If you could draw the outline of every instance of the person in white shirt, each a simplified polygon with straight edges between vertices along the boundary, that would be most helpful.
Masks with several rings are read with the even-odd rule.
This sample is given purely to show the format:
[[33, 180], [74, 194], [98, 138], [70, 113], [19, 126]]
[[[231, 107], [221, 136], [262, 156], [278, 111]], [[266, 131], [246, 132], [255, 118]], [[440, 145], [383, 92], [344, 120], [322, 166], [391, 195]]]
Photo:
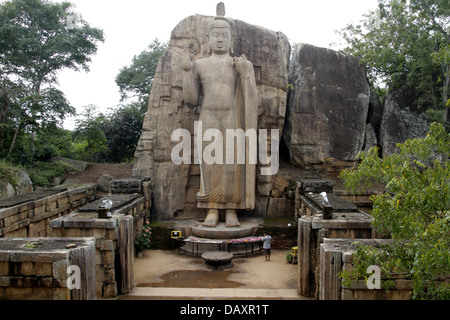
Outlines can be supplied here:
[[271, 241], [272, 237], [266, 233], [264, 233], [264, 235], [261, 239], [262, 242], [263, 240], [263, 247], [265, 254], [265, 259], [266, 261], [270, 261], [271, 247]]

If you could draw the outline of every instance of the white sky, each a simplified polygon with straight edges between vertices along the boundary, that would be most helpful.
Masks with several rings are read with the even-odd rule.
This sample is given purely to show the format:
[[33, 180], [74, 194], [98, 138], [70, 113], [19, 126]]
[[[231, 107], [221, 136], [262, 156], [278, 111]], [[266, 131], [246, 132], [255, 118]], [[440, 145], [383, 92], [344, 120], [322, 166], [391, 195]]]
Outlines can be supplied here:
[[[84, 106], [91, 104], [96, 105], [100, 112], [107, 112], [108, 108], [115, 108], [120, 102], [119, 90], [114, 80], [121, 68], [130, 64], [134, 56], [140, 53], [156, 38], [162, 41], [168, 41], [173, 28], [186, 17], [197, 14], [215, 16], [216, 4], [221, 0], [120, 0], [67, 0], [76, 6], [74, 11], [80, 14], [90, 25], [104, 30], [105, 42], [100, 44], [96, 55], [91, 58], [90, 72], [65, 70], [59, 73], [59, 87], [65, 94], [70, 103], [81, 113]], [[377, 8], [378, 0], [223, 0], [226, 8], [226, 16], [275, 31], [282, 31], [292, 43], [308, 43], [316, 46], [332, 48], [331, 43], [341, 41], [335, 32], [350, 23], [358, 23], [363, 15]], [[68, 118], [63, 126], [68, 129], [73, 129], [75, 118]], [[52, 2], [63, 2], [58, 0]]]

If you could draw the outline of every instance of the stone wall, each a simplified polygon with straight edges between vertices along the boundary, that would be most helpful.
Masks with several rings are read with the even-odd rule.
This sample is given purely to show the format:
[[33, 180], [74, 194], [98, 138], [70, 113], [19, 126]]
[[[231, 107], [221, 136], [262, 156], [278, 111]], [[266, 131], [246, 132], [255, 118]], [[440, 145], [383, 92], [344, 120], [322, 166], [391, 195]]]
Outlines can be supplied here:
[[[134, 195], [123, 195], [122, 198], [127, 200], [115, 210], [111, 209], [111, 218], [107, 219], [99, 219], [97, 212], [82, 208], [68, 215], [51, 221], [52, 232], [52, 236], [57, 237], [93, 237], [95, 240], [95, 263], [96, 277], [95, 281], [97, 297], [109, 298], [114, 297], [122, 293], [129, 293], [134, 287], [134, 262], [135, 250], [134, 243], [135, 235], [139, 233], [142, 226], [149, 217], [149, 209], [146, 205], [147, 201], [145, 197]], [[121, 196], [115, 195], [111, 198], [115, 201]]]
[[[86, 238], [92, 242], [92, 259], [77, 255], [78, 250], [71, 253], [72, 260], [93, 272], [82, 280], [91, 284], [93, 293], [80, 295], [73, 291], [69, 292], [66, 287], [59, 291], [58, 285], [62, 286], [67, 276], [64, 270], [65, 278], [62, 278], [62, 271], [52, 271], [49, 262], [53, 258], [41, 250], [26, 251], [31, 262], [23, 258], [18, 258], [28, 263], [21, 265], [10, 259], [16, 259], [17, 252], [22, 255], [23, 248], [15, 249], [4, 256], [0, 251], [0, 260], [8, 261], [8, 266], [0, 263], [0, 298], [49, 299], [89, 299], [114, 297], [121, 293], [129, 293], [134, 287], [134, 240], [146, 220], [150, 219], [151, 199], [151, 185], [148, 179], [139, 179], [139, 194], [125, 194], [136, 186], [136, 177], [130, 181], [113, 181], [115, 193], [97, 201], [96, 185], [67, 190], [52, 189], [31, 193], [22, 198], [6, 199], [0, 203], [0, 220], [2, 240], [6, 241], [15, 236], [12, 240], [32, 243], [45, 244], [55, 238], [61, 243], [76, 243]], [[98, 210], [103, 200], [109, 197], [112, 201], [112, 217], [108, 219], [98, 219]], [[51, 272], [59, 274], [58, 283], [49, 278]], [[14, 278], [1, 278], [4, 274], [13, 275]], [[16, 263], [12, 270], [11, 263]], [[41, 261], [48, 264], [40, 265]], [[20, 290], [15, 289], [16, 283]], [[27, 276], [22, 280], [21, 276]], [[58, 256], [62, 253], [57, 251]]]
[[[319, 298], [320, 274], [320, 247], [325, 238], [371, 239], [373, 234], [372, 227], [373, 220], [369, 214], [359, 211], [354, 204], [340, 198], [334, 194], [328, 192], [333, 190], [333, 186], [328, 180], [305, 180], [297, 182], [296, 203], [296, 214], [299, 218], [298, 223], [298, 291], [300, 295], [307, 297]], [[325, 206], [317, 192], [327, 192], [329, 202], [329, 206]], [[332, 208], [331, 217], [324, 214], [327, 208]]]
[[345, 284], [338, 274], [343, 271], [351, 271], [353, 268], [353, 254], [356, 250], [355, 242], [370, 246], [376, 246], [389, 243], [393, 240], [377, 239], [325, 239], [320, 246], [320, 281], [319, 296], [320, 300], [411, 300], [411, 284], [409, 280], [399, 278], [394, 280], [395, 286], [388, 290], [382, 289], [370, 289], [365, 280], [353, 280], [350, 285]]
[[373, 207], [373, 202], [371, 201], [371, 197], [376, 194], [375, 193], [367, 192], [355, 194], [341, 190], [336, 190], [334, 193], [339, 196], [339, 197], [356, 205], [358, 209], [369, 214]]
[[[94, 264], [95, 258], [94, 238], [72, 238], [68, 239], [52, 238], [28, 238], [24, 239], [0, 239], [0, 299], [21, 300], [86, 300], [95, 299], [95, 288], [94, 284], [95, 274]], [[80, 287], [68, 288], [68, 269], [71, 265], [80, 268], [74, 273], [80, 277], [72, 282], [74, 286], [79, 279]]]
[[[60, 217], [76, 210], [83, 205], [95, 200], [97, 196], [95, 185], [90, 185], [59, 192], [42, 198], [28, 201], [7, 207], [0, 208], [0, 238], [37, 237], [48, 237], [51, 233], [50, 224], [50, 220]], [[26, 195], [31, 199], [34, 193]], [[18, 202], [21, 199], [17, 198]]]

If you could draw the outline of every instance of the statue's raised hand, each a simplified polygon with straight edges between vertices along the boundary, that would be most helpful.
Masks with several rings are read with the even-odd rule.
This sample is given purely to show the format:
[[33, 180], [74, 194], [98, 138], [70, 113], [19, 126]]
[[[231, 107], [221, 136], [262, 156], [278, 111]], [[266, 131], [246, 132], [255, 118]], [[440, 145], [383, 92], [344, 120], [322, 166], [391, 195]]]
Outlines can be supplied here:
[[239, 75], [244, 75], [248, 74], [249, 70], [252, 66], [251, 62], [247, 60], [246, 56], [243, 54], [239, 57], [234, 57], [234, 59], [236, 70], [237, 71]]

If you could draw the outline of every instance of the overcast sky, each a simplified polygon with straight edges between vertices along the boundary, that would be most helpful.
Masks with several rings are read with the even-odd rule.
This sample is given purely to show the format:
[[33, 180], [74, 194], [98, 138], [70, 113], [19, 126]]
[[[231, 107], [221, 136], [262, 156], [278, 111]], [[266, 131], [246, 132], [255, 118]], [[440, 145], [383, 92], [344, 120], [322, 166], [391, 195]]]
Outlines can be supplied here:
[[[92, 57], [90, 72], [65, 70], [59, 73], [59, 88], [65, 93], [66, 97], [80, 114], [85, 106], [91, 104], [96, 105], [101, 112], [107, 112], [108, 108], [116, 108], [120, 101], [119, 91], [114, 79], [121, 68], [130, 64], [133, 57], [141, 52], [156, 38], [162, 41], [168, 41], [173, 28], [186, 17], [197, 14], [215, 16], [216, 5], [220, 0], [111, 0], [68, 0], [76, 6], [74, 11], [80, 14], [90, 25], [104, 30], [105, 42], [100, 44], [96, 55]], [[300, 0], [223, 0], [226, 8], [226, 16], [275, 31], [282, 31], [292, 43], [305, 43], [335, 49], [331, 43], [341, 40], [335, 32], [350, 23], [358, 23], [363, 15], [377, 8], [378, 0], [316, 0], [312, 1]], [[74, 118], [69, 118], [63, 126], [73, 130]]]

